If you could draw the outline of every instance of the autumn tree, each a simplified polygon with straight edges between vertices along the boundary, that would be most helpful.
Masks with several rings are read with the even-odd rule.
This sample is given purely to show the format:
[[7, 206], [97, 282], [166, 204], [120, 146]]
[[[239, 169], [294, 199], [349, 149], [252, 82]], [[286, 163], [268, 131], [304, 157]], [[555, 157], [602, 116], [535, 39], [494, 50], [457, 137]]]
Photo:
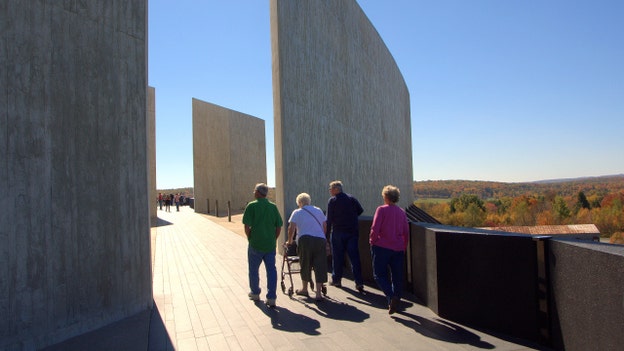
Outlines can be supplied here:
[[609, 242], [613, 244], [617, 244], [624, 245], [624, 232], [617, 232], [612, 235], [611, 236]]
[[593, 223], [592, 218], [592, 210], [585, 208], [581, 208], [577, 213], [575, 217], [574, 223], [581, 224], [588, 224]]
[[537, 216], [536, 223], [536, 225], [551, 225], [556, 224], [554, 221], [552, 212], [549, 208], [548, 210], [541, 211]]
[[513, 225], [528, 226], [535, 225], [536, 222], [537, 210], [539, 202], [535, 197], [522, 195], [517, 197], [513, 199], [510, 211], [511, 216]]
[[602, 235], [609, 236], [617, 232], [624, 231], [624, 192], [617, 194], [611, 194], [606, 196], [601, 203], [601, 207], [594, 212], [594, 223], [599, 229]]
[[415, 204], [417, 206], [430, 215], [442, 223], [448, 224], [447, 218], [450, 212], [449, 206], [448, 202], [434, 202], [420, 201], [416, 201]]
[[[418, 201], [417, 205], [442, 223], [449, 225], [474, 227], [478, 226], [584, 224], [593, 223], [598, 227], [603, 237], [621, 236], [624, 228], [624, 177], [618, 176], [611, 179], [592, 179], [585, 181], [579, 181], [555, 183], [521, 183], [513, 184], [467, 181], [432, 181], [419, 184], [418, 193], [428, 193], [445, 194], [445, 199], [425, 200]], [[487, 194], [487, 201], [481, 199]]]

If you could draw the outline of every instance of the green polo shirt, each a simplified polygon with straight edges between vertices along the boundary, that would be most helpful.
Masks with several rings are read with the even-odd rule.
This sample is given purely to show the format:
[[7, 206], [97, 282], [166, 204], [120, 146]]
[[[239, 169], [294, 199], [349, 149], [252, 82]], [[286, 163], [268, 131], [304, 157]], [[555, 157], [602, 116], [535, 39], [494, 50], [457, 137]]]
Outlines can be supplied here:
[[276, 228], [282, 226], [283, 222], [276, 205], [265, 198], [258, 198], [248, 204], [243, 215], [243, 223], [251, 228], [249, 239], [249, 245], [256, 250], [263, 252], [271, 252], [276, 250], [276, 238], [275, 236]]

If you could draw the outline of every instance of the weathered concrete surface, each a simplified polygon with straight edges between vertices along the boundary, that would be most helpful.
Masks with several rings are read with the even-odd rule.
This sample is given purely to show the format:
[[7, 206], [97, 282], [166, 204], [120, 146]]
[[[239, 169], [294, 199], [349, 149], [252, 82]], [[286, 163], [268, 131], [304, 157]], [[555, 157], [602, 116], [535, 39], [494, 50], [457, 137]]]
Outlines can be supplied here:
[[372, 215], [378, 205], [382, 204], [381, 191], [384, 185], [395, 184], [402, 191], [400, 205], [404, 207], [412, 201], [412, 159], [409, 93], [403, 78], [393, 58], [373, 26], [355, 1], [291, 1], [271, 0], [271, 27], [273, 62], [273, 82], [275, 125], [276, 202], [287, 218], [296, 207], [295, 198], [298, 193], [307, 192], [311, 195], [313, 203], [325, 209], [329, 194], [327, 189], [330, 181], [338, 179], [343, 181], [345, 191], [354, 195], [359, 199], [367, 215]]
[[0, 5], [0, 162], [0, 245], [0, 350], [27, 350], [38, 349], [135, 314], [150, 308], [152, 303], [150, 264], [146, 121], [147, 54], [146, 43], [147, 1], [131, 0], [123, 2], [30, 1], [8, 0]]
[[624, 256], [624, 246], [559, 240], [549, 240], [550, 251], [548, 258], [551, 294], [551, 323], [553, 346], [560, 350], [620, 350], [624, 344], [624, 334], [622, 330], [624, 323]]
[[227, 201], [230, 201], [232, 211], [242, 210], [249, 201], [253, 200], [253, 190], [255, 183], [266, 182], [267, 177], [266, 166], [266, 150], [265, 121], [258, 118], [197, 99], [193, 99], [192, 105], [193, 111], [193, 143], [195, 211], [201, 213], [207, 213], [207, 198], [210, 202], [210, 212], [214, 214], [217, 200], [219, 204], [219, 215], [226, 215]]
[[155, 87], [148, 87], [147, 102], [147, 130], [149, 170], [149, 175], [148, 180], [150, 219], [151, 225], [155, 225], [157, 220], [157, 208], [156, 204], [158, 196], [156, 178], [156, 127], [155, 96]]

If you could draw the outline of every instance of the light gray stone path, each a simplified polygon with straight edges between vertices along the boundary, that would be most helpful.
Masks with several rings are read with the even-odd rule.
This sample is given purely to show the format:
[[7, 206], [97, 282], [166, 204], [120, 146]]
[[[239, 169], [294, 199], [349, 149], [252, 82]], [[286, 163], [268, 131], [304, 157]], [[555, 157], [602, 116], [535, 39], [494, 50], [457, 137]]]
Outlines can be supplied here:
[[[149, 350], [173, 349], [178, 350], [312, 350], [317, 349], [340, 350], [474, 350], [478, 349], [529, 350], [533, 348], [505, 340], [440, 318], [427, 308], [412, 301], [404, 301], [402, 311], [390, 317], [382, 305], [384, 300], [378, 288], [368, 286], [365, 295], [354, 290], [353, 281], [343, 280], [343, 289], [328, 287], [327, 300], [321, 303], [302, 297], [289, 298], [278, 286], [277, 308], [272, 309], [248, 299], [246, 240], [242, 235], [241, 216], [233, 216], [233, 223], [219, 223], [227, 220], [194, 213], [192, 209], [185, 207], [178, 212], [157, 211], [161, 225], [152, 229], [154, 260], [154, 278], [153, 291], [156, 313], [152, 315], [152, 326], [157, 325], [159, 317], [166, 330], [166, 337], [150, 338]], [[278, 255], [278, 281], [280, 276], [282, 258]], [[261, 287], [265, 284], [264, 268], [261, 267]], [[300, 278], [295, 276], [295, 286], [299, 288]], [[152, 327], [151, 334], [156, 332], [158, 328]]]

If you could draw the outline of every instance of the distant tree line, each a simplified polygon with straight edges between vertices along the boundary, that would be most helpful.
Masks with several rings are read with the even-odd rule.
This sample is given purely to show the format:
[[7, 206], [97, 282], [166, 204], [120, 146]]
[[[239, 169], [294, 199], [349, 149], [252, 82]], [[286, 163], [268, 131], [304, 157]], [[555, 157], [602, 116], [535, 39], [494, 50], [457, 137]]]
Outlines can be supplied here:
[[466, 193], [476, 195], [483, 199], [510, 197], [529, 194], [538, 194], [542, 193], [553, 192], [562, 196], [575, 196], [581, 191], [586, 194], [605, 195], [624, 188], [624, 175], [618, 175], [614, 176], [610, 176], [569, 180], [562, 180], [516, 183], [512, 183], [481, 181], [453, 180], [425, 181], [414, 181], [413, 188], [415, 199], [426, 199], [430, 198], [445, 199], [450, 199], [454, 197], [458, 197]]
[[621, 176], [591, 178], [553, 182], [515, 183], [506, 183], [471, 181], [432, 181], [414, 182], [415, 204], [444, 224], [471, 227], [504, 226], [523, 226], [569, 224], [595, 224], [604, 237], [621, 238], [624, 231], [624, 175]]

